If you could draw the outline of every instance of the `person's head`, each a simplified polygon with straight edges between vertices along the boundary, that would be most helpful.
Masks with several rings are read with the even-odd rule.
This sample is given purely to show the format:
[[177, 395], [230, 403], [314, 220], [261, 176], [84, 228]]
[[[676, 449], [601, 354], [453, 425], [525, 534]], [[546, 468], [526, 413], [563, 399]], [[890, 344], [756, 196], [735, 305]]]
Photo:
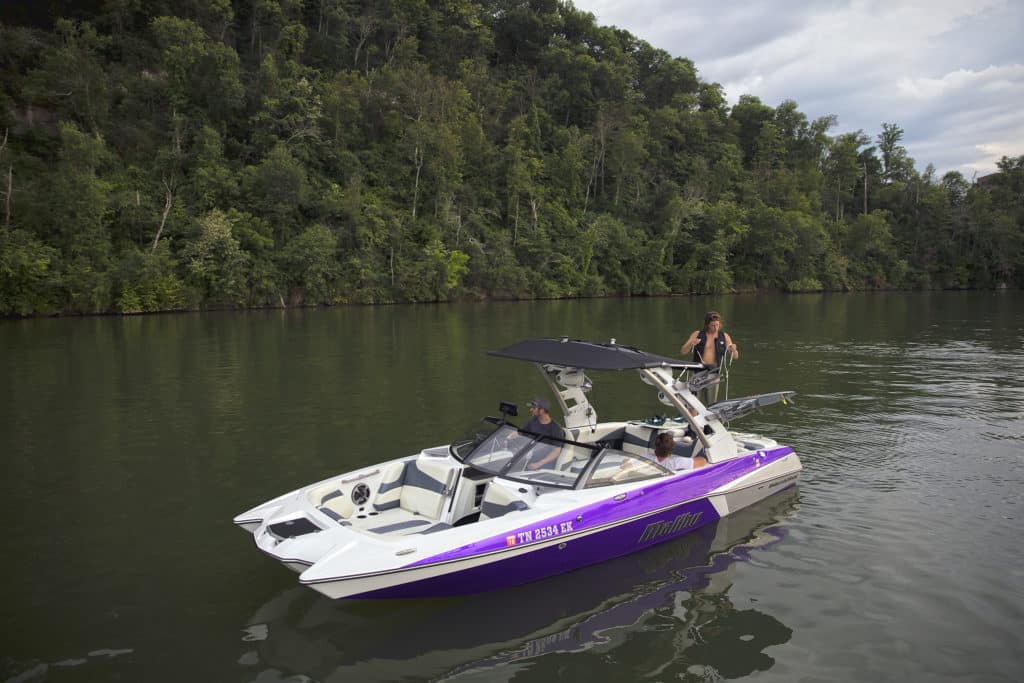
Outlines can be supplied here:
[[528, 402], [528, 406], [532, 415], [544, 415], [550, 413], [550, 403], [545, 397], [538, 397]]
[[655, 455], [659, 460], [668, 457], [672, 452], [675, 445], [673, 435], [667, 432], [663, 432], [658, 434], [655, 440]]
[[722, 323], [720, 314], [716, 311], [708, 311], [705, 317], [704, 326], [705, 331], [709, 333], [717, 333], [721, 328]]

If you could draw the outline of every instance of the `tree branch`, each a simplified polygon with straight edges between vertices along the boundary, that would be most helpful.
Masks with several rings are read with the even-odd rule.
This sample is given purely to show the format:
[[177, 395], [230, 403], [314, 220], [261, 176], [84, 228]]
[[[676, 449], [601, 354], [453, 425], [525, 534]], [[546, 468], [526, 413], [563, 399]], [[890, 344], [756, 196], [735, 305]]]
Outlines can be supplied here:
[[[9, 165], [8, 169], [6, 193], [4, 193], [5, 201], [5, 215], [4, 226], [5, 232], [9, 232], [10, 226], [10, 222], [13, 166]], [[7, 145], [9, 129], [5, 128], [2, 142], [0, 142], [0, 160], [2, 158]]]
[[159, 227], [153, 241], [151, 252], [155, 252], [156, 249], [168, 216], [173, 204], [173, 187], [165, 179], [161, 182], [164, 186], [166, 191], [166, 202]]
[[12, 185], [12, 179], [13, 168], [9, 165], [7, 177], [7, 187], [5, 195], [5, 219], [4, 226], [5, 232], [9, 232], [10, 228], [11, 205]]

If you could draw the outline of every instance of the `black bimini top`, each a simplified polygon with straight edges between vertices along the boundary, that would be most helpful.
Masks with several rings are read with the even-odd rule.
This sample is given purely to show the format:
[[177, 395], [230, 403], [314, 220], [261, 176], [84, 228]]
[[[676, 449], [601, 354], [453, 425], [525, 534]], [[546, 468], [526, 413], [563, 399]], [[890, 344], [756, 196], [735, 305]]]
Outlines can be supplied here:
[[564, 339], [536, 339], [526, 340], [500, 350], [490, 351], [490, 355], [559, 366], [598, 370], [621, 370], [660, 367], [684, 368], [703, 370], [704, 364], [667, 357], [642, 351], [632, 347], [614, 344]]

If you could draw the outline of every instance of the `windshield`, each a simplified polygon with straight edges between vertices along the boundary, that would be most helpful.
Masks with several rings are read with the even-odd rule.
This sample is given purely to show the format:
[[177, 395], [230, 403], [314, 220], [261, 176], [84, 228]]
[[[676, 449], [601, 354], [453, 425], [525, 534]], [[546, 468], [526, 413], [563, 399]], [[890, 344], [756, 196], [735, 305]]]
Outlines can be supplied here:
[[501, 423], [489, 433], [481, 432], [452, 445], [452, 452], [466, 464], [483, 471], [509, 479], [537, 485], [564, 488], [590, 488], [607, 486], [670, 475], [670, 471], [642, 457], [621, 451], [567, 441], [520, 431], [513, 425]]
[[631, 482], [664, 476], [672, 473], [661, 466], [645, 458], [621, 451], [606, 449], [601, 454], [586, 484], [586, 488], [593, 488]]
[[456, 440], [451, 443], [450, 448], [451, 455], [460, 461], [465, 461], [468, 456], [490, 436], [499, 428], [508, 426], [507, 424], [493, 418], [476, 423], [466, 436]]
[[547, 437], [543, 437], [531, 443], [511, 461], [502, 476], [519, 481], [564, 488], [575, 488], [580, 477], [584, 475], [586, 468], [599, 449], [598, 447], [558, 440]]
[[469, 450], [463, 460], [466, 464], [489, 473], [520, 481], [572, 489], [592, 457], [599, 449], [594, 446], [573, 443], [554, 438], [520, 431], [510, 424], [503, 424], [472, 447], [460, 445], [457, 449], [461, 452]]
[[452, 445], [453, 453], [457, 452], [462, 454], [462, 460], [467, 464], [494, 474], [500, 474], [516, 455], [538, 439], [536, 435], [520, 432], [512, 425], [500, 424], [493, 432], [477, 434], [477, 438], [467, 443]]

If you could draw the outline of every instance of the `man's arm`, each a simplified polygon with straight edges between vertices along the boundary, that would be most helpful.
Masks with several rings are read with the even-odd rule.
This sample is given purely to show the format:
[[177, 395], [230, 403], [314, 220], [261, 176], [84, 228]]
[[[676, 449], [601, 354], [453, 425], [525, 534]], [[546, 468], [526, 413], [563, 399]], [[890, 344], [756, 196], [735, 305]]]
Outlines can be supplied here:
[[[558, 457], [562, 450], [560, 446], [551, 445], [551, 451], [538, 461], [527, 465], [527, 469], [538, 469], [550, 462]], [[552, 420], [543, 432], [552, 437], [557, 438], [564, 438], [564, 430], [556, 421]]]
[[699, 331], [695, 330], [681, 347], [680, 352], [681, 355], [687, 355], [692, 349], [696, 344], [698, 340]]
[[726, 349], [727, 353], [731, 352], [734, 360], [738, 360], [739, 356], [738, 349], [736, 345], [733, 341], [728, 333], [726, 333], [725, 336], [727, 344]]
[[561, 448], [553, 447], [550, 453], [549, 453], [540, 460], [527, 465], [527, 469], [534, 470], [538, 469], [557, 458], [561, 451]]

